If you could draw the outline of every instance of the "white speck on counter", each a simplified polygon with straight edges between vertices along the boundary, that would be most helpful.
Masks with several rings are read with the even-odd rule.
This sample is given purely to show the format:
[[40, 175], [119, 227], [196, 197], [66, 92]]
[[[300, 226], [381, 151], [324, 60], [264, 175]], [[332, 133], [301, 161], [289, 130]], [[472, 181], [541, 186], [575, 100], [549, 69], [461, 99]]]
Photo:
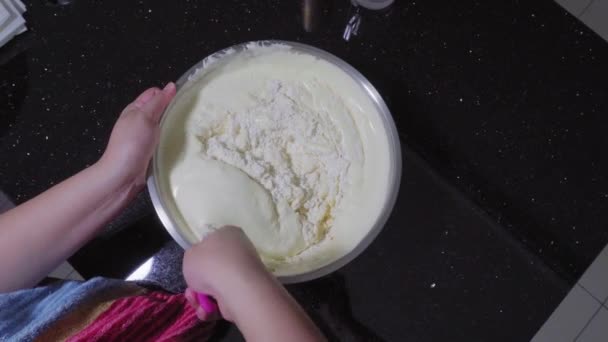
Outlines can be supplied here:
[[436, 287], [436, 283], [432, 283], [431, 285], [430, 283], [430, 288], [432, 289]]

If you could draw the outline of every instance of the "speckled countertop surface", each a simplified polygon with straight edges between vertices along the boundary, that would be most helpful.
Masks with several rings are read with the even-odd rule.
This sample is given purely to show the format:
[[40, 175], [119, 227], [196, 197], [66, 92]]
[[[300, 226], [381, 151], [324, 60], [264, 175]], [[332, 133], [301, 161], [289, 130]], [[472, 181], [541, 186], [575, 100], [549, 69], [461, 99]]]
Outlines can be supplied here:
[[[0, 49], [0, 188], [20, 203], [95, 161], [101, 154], [113, 123], [123, 106], [144, 88], [175, 79], [204, 56], [235, 43], [261, 39], [283, 39], [307, 43], [332, 52], [360, 70], [384, 96], [394, 116], [404, 148], [404, 174], [399, 200], [386, 229], [362, 256], [333, 276], [290, 288], [328, 333], [344, 337], [350, 333], [387, 340], [528, 340], [608, 240], [608, 158], [605, 153], [608, 104], [608, 88], [604, 79], [608, 73], [608, 44], [550, 0], [493, 2], [397, 1], [390, 11], [364, 14], [359, 35], [347, 43], [341, 38], [349, 13], [348, 1], [330, 1], [319, 12], [313, 32], [303, 30], [300, 1], [87, 1], [75, 0], [63, 7], [44, 1], [26, 1], [29, 32]], [[70, 260], [83, 275], [121, 276], [169, 239], [155, 218], [145, 194], [106, 233]]]

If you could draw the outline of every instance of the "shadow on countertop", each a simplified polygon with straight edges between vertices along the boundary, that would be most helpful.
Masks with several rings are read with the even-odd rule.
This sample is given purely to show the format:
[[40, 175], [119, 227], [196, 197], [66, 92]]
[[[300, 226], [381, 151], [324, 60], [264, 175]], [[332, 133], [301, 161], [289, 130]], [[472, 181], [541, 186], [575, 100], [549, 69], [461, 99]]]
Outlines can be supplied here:
[[331, 341], [350, 341], [354, 342], [373, 341], [385, 341], [373, 331], [355, 318], [352, 311], [344, 277], [338, 272], [331, 275], [306, 283], [287, 286], [288, 290], [305, 308], [315, 322], [321, 329], [327, 338]]

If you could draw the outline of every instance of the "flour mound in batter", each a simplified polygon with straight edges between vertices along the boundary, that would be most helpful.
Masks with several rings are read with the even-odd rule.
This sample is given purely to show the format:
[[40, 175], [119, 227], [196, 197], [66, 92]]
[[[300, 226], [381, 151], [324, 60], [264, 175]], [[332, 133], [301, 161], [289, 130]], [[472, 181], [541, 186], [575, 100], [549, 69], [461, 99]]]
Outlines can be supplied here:
[[[200, 153], [203, 158], [222, 162], [243, 171], [253, 180], [261, 185], [270, 195], [280, 222], [286, 224], [297, 224], [305, 242], [296, 247], [291, 254], [296, 254], [322, 240], [332, 225], [336, 210], [349, 184], [347, 175], [353, 159], [361, 160], [362, 156], [361, 146], [344, 147], [343, 129], [357, 130], [347, 108], [338, 96], [331, 96], [333, 90], [316, 81], [303, 83], [269, 80], [258, 92], [250, 93], [252, 100], [250, 106], [238, 111], [215, 105], [204, 107], [200, 114], [201, 123], [196, 134], [200, 144]], [[297, 221], [291, 223], [281, 217], [294, 213]], [[312, 92], [326, 94], [321, 99], [314, 97]], [[204, 119], [210, 117], [217, 118], [209, 122]], [[280, 230], [289, 229], [279, 226]], [[327, 99], [333, 103], [324, 103]], [[356, 151], [354, 157], [350, 151]]]

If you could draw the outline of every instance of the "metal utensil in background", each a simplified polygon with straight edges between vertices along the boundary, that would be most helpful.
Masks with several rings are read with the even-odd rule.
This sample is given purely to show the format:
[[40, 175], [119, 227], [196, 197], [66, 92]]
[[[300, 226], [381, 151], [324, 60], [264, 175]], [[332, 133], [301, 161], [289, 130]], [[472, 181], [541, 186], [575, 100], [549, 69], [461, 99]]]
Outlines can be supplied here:
[[357, 35], [361, 22], [361, 16], [359, 8], [360, 7], [355, 4], [351, 5], [351, 10], [348, 15], [349, 19], [345, 28], [343, 35], [343, 39], [348, 42], [352, 37]]
[[362, 20], [362, 14], [360, 9], [363, 8], [370, 10], [382, 10], [387, 8], [394, 3], [394, 0], [351, 0], [352, 5], [348, 15], [349, 20], [348, 21], [343, 34], [343, 39], [348, 42], [353, 36], [357, 36], [359, 31]]

